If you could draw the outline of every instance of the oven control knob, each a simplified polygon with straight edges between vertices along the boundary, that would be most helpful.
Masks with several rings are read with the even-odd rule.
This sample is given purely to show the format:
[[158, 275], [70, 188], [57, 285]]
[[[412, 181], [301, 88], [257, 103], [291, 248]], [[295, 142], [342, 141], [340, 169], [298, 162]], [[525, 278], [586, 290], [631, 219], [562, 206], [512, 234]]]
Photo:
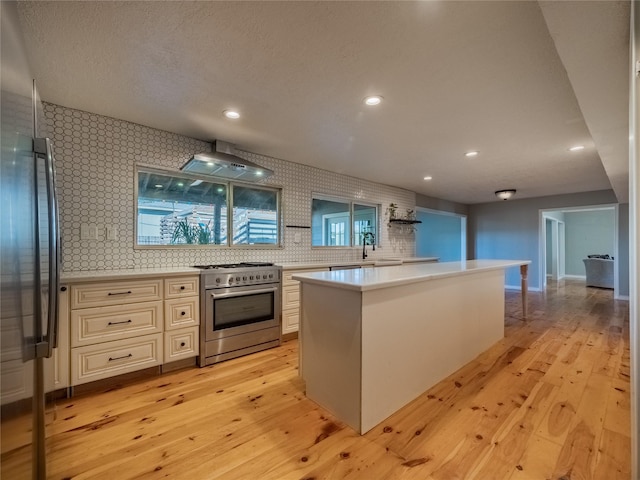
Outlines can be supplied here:
[[248, 279], [246, 278], [248, 277], [244, 276], [241, 278], [245, 281]]
[[267, 279], [267, 275], [263, 275], [262, 279], [263, 277], [263, 279]]
[[269, 278], [273, 278], [273, 274], [269, 274]]
[[236, 277], [235, 279], [236, 281], [240, 281], [240, 277]]
[[254, 279], [254, 276], [251, 276], [249, 277], [251, 281], [252, 280]]
[[221, 281], [221, 279], [220, 278], [216, 278], [216, 283], [220, 283]]
[[229, 284], [233, 283], [234, 280], [233, 277], [230, 277], [228, 281]]

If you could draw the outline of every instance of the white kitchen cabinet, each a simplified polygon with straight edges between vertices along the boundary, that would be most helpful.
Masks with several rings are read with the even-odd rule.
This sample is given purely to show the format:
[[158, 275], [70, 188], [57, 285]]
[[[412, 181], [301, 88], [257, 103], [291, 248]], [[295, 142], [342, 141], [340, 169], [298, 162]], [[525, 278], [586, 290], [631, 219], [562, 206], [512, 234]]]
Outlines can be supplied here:
[[299, 324], [299, 308], [300, 304], [299, 295], [299, 282], [292, 279], [292, 275], [302, 273], [329, 271], [329, 268], [315, 268], [287, 269], [282, 272], [282, 334], [288, 334], [298, 332]]
[[199, 354], [199, 329], [200, 319], [199, 276], [185, 276], [165, 279], [165, 290], [164, 311], [165, 315], [164, 330], [164, 354], [163, 363], [194, 357]]
[[197, 356], [199, 349], [199, 275], [186, 275], [163, 278], [147, 278], [128, 280], [111, 280], [76, 284], [71, 287], [70, 332], [71, 345], [70, 366], [71, 386], [81, 384]]
[[163, 279], [154, 279], [106, 281], [93, 283], [85, 283], [71, 286], [71, 326], [70, 330], [71, 342], [71, 386], [159, 365], [163, 362], [163, 333], [164, 329], [163, 288]]
[[164, 363], [168, 363], [177, 360], [197, 356], [199, 352], [199, 326], [192, 327], [175, 330], [166, 331], [164, 335]]
[[163, 362], [163, 344], [162, 333], [146, 335], [115, 341], [109, 341], [80, 347], [72, 348], [71, 374], [72, 384], [76, 385], [142, 369], [159, 365]]

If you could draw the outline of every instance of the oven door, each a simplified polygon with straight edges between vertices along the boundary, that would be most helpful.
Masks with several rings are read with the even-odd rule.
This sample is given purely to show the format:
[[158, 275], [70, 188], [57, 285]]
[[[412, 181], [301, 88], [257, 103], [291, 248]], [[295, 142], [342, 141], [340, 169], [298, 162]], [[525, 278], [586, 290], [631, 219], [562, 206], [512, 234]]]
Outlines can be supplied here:
[[262, 285], [256, 286], [206, 290], [206, 297], [205, 319], [206, 327], [206, 341], [214, 340], [276, 326], [280, 324], [280, 292], [279, 285]]

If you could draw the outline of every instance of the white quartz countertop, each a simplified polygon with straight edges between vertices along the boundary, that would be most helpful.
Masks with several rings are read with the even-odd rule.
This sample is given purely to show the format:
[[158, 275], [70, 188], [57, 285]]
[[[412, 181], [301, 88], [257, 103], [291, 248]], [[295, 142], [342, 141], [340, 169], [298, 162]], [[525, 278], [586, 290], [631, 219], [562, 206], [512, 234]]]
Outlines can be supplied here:
[[360, 261], [339, 261], [323, 262], [303, 261], [299, 262], [277, 263], [278, 266], [280, 266], [285, 270], [303, 269], [314, 268], [327, 268], [337, 266], [380, 266], [386, 263], [399, 263], [404, 264], [409, 263], [432, 262], [437, 261], [439, 257], [412, 257], [408, 258], [382, 257], [384, 258]]
[[[192, 267], [168, 267], [164, 268], [146, 268], [76, 271], [61, 272], [61, 283], [79, 283], [112, 280], [175, 276], [188, 275], [190, 274], [199, 275], [202, 270]], [[363, 261], [304, 262], [279, 263], [275, 264], [285, 269], [294, 269], [327, 268], [337, 266], [356, 266], [394, 264], [398, 262], [406, 263], [419, 262], [433, 262], [437, 261], [438, 257], [414, 257], [410, 258], [386, 258]]]
[[118, 280], [123, 279], [125, 280], [138, 278], [159, 277], [190, 275], [200, 275], [201, 269], [190, 267], [169, 267], [167, 268], [127, 269], [99, 270], [68, 272], [61, 272], [61, 283], [78, 283], [108, 280]]
[[301, 282], [342, 288], [359, 291], [365, 291], [391, 287], [449, 277], [471, 274], [484, 271], [503, 269], [529, 264], [531, 260], [471, 260], [459, 262], [427, 263], [418, 263], [380, 268], [344, 270], [293, 274], [292, 278]]

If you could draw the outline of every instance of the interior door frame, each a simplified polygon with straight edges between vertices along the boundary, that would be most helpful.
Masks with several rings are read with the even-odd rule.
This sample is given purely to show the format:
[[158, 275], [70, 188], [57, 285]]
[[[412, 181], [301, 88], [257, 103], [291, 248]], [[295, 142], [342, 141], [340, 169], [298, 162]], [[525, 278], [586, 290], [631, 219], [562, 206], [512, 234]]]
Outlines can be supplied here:
[[544, 292], [547, 286], [546, 277], [546, 219], [558, 220], [545, 215], [552, 212], [562, 212], [567, 213], [583, 211], [608, 210], [612, 210], [614, 218], [613, 246], [614, 268], [614, 298], [618, 298], [619, 288], [619, 276], [618, 233], [619, 226], [618, 217], [618, 204], [603, 204], [597, 205], [562, 207], [539, 210], [539, 269], [538, 273], [539, 279], [539, 284]]

